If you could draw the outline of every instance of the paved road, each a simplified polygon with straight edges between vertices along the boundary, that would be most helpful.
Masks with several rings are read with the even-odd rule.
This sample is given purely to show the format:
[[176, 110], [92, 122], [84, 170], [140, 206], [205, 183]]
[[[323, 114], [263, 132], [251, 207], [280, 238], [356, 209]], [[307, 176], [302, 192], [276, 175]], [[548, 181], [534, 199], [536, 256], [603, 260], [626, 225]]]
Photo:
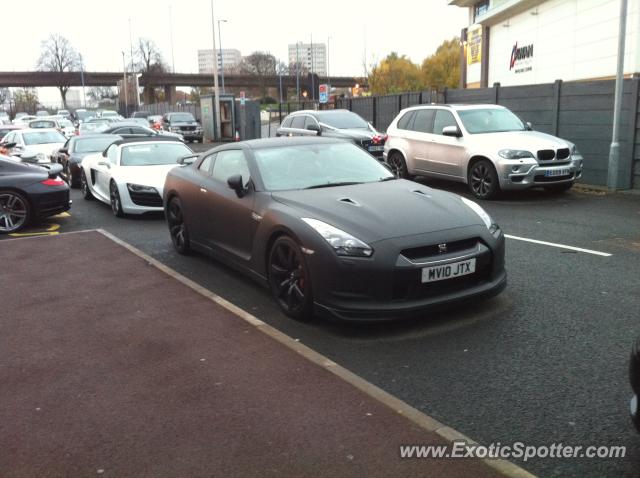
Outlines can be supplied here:
[[[536, 190], [483, 204], [508, 234], [610, 253], [607, 257], [510, 239], [507, 243], [508, 288], [501, 296], [470, 308], [460, 308], [430, 320], [363, 327], [331, 324], [302, 324], [285, 319], [264, 289], [212, 260], [201, 256], [181, 257], [174, 254], [162, 217], [115, 219], [106, 205], [83, 201], [75, 190], [71, 216], [53, 220], [64, 231], [103, 227], [264, 320], [450, 426], [483, 443], [523, 441], [528, 444], [625, 445], [628, 453], [624, 459], [600, 460], [535, 459], [521, 465], [542, 476], [637, 476], [640, 469], [640, 437], [634, 432], [628, 418], [629, 389], [626, 369], [631, 342], [640, 332], [640, 196], [572, 192], [555, 197]], [[430, 181], [429, 185], [465, 194], [462, 188]]]

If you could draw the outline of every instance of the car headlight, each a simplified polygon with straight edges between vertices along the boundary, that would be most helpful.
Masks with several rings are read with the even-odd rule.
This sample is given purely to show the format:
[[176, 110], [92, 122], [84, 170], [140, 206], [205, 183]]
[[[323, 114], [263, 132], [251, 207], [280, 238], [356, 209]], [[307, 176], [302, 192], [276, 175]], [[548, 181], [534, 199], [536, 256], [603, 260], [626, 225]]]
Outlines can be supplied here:
[[369, 257], [373, 254], [373, 249], [367, 244], [353, 236], [331, 225], [315, 219], [309, 218], [302, 218], [302, 220], [310, 226], [325, 239], [338, 255], [342, 256]]
[[530, 151], [522, 150], [507, 149], [503, 149], [498, 152], [499, 156], [505, 159], [514, 159], [535, 158]]
[[493, 233], [498, 229], [498, 225], [494, 223], [492, 219], [488, 213], [477, 203], [466, 198], [461, 196], [462, 202], [475, 212], [483, 221], [488, 230]]
[[582, 154], [579, 152], [575, 146], [573, 146], [571, 152], [572, 159], [583, 159]]
[[143, 185], [133, 184], [127, 183], [127, 187], [130, 192], [139, 193], [157, 193], [157, 190], [153, 187]]
[[37, 160], [40, 161], [45, 161], [47, 158], [45, 154], [43, 153], [37, 153], [36, 156]]

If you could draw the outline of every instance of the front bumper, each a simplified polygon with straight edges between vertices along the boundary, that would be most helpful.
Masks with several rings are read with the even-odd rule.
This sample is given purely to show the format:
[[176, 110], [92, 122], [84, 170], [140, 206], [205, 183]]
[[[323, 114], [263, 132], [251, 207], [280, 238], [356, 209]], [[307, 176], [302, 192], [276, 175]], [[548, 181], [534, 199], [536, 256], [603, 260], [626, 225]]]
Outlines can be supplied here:
[[[312, 277], [315, 311], [318, 316], [348, 321], [381, 321], [424, 316], [428, 313], [456, 303], [494, 296], [501, 292], [506, 286], [506, 273], [504, 267], [504, 237], [499, 230], [494, 236], [484, 226], [473, 226], [381, 241], [372, 245], [375, 252], [371, 258], [347, 258], [334, 256], [330, 260], [327, 254], [314, 254], [307, 257]], [[421, 280], [422, 269], [436, 262], [444, 265], [472, 257], [476, 258], [476, 272], [470, 275], [423, 284]], [[406, 253], [426, 249], [447, 242], [453, 248], [450, 253], [442, 254], [429, 252], [407, 259]], [[460, 249], [454, 249], [453, 244], [461, 244]]]
[[201, 130], [171, 130], [172, 133], [180, 134], [186, 140], [198, 140], [203, 138], [203, 131]]
[[[572, 156], [569, 160], [559, 161], [549, 161], [541, 164], [536, 160], [532, 158], [517, 160], [512, 160], [500, 159], [495, 162], [496, 167], [501, 189], [506, 190], [512, 190], [525, 189], [537, 186], [543, 186], [573, 182], [577, 180], [582, 176], [583, 168], [583, 158], [580, 156]], [[556, 175], [560, 172], [565, 174]]]

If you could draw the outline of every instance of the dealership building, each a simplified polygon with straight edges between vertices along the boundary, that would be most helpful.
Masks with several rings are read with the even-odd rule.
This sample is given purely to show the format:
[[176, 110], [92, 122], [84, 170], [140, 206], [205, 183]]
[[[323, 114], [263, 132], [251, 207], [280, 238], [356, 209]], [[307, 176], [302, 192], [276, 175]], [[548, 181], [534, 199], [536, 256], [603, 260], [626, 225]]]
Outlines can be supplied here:
[[[616, 73], [620, 11], [620, 0], [450, 0], [449, 5], [467, 8], [469, 12], [469, 26], [462, 30], [462, 63], [461, 86], [467, 88], [489, 87], [498, 82], [504, 86], [552, 83], [557, 79], [572, 81], [607, 79], [614, 78]], [[640, 0], [628, 0], [625, 61], [624, 72], [626, 77], [637, 76], [640, 72]]]

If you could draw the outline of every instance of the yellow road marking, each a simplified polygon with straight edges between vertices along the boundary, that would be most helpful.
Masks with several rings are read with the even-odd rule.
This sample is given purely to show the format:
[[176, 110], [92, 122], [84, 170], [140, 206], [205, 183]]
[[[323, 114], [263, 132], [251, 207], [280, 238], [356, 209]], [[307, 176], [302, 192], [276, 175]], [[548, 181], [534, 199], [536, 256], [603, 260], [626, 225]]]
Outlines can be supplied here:
[[43, 231], [34, 232], [28, 233], [14, 233], [8, 235], [11, 237], [27, 237], [38, 236], [55, 235], [59, 234], [58, 230], [60, 227], [60, 225], [55, 223], [45, 225], [48, 227]]

